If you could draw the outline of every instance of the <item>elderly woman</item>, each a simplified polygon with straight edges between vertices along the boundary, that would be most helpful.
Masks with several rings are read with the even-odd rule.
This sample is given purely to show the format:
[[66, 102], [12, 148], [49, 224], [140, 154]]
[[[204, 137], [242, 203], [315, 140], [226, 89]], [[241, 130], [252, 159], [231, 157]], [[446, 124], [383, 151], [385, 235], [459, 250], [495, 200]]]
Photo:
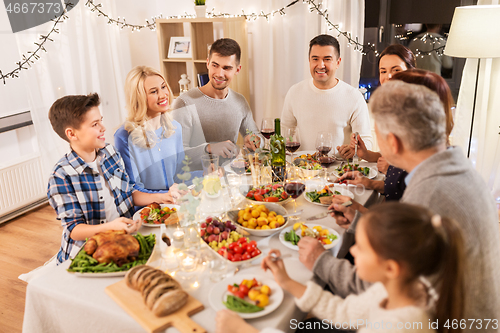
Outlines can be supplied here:
[[125, 163], [126, 170], [135, 185], [136, 189], [145, 192], [169, 192], [174, 200], [179, 196], [174, 180], [181, 167], [184, 156], [182, 141], [182, 129], [179, 123], [172, 119], [170, 106], [173, 96], [170, 88], [161, 73], [151, 67], [139, 66], [131, 70], [127, 76], [125, 86], [125, 91], [128, 114], [126, 121], [114, 134], [115, 144]]
[[[396, 73], [391, 79], [425, 86], [437, 93], [442, 103], [446, 119], [446, 134], [447, 142], [449, 145], [449, 136], [453, 128], [453, 119], [451, 109], [453, 104], [453, 100], [449, 86], [441, 76], [429, 71], [418, 69], [411, 69], [406, 71]], [[399, 200], [403, 195], [406, 186], [405, 179], [407, 172], [389, 164], [386, 174], [386, 179], [383, 181], [371, 180], [362, 176], [358, 173], [347, 173], [339, 180], [346, 180], [347, 183], [356, 185], [361, 184], [367, 188], [372, 189], [384, 194], [387, 201], [395, 200]], [[367, 150], [361, 138], [358, 138], [358, 156], [370, 162], [375, 162], [382, 155], [379, 153]], [[355, 146], [355, 138], [351, 139], [351, 147]]]

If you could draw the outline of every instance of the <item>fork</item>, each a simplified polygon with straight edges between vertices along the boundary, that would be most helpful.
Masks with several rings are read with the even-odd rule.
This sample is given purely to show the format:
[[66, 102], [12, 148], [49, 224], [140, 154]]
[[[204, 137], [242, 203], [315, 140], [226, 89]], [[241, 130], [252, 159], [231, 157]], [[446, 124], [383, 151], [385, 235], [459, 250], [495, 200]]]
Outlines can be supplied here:
[[353, 163], [359, 163], [359, 158], [357, 154], [358, 143], [358, 139], [359, 133], [357, 132], [355, 132], [355, 141], [356, 139], [355, 148], [355, 152], [353, 158]]
[[[234, 275], [240, 271], [241, 269], [245, 269], [249, 267], [256, 266], [260, 266], [260, 263], [252, 263], [250, 264], [243, 264], [235, 268], [233, 275], [234, 273]], [[287, 254], [277, 257], [273, 257], [271, 260], [274, 262], [278, 261], [278, 260], [286, 258], [291, 257], [291, 254]]]

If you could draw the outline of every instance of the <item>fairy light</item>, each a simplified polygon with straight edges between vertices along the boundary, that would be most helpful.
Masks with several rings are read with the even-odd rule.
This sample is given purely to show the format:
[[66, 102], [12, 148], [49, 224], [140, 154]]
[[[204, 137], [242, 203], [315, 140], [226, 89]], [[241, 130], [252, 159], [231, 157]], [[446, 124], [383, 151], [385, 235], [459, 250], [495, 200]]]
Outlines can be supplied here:
[[0, 80], [2, 80], [5, 86], [7, 79], [18, 78], [19, 74], [22, 70], [29, 70], [35, 62], [35, 61], [40, 59], [40, 51], [47, 52], [44, 44], [48, 41], [53, 42], [52, 35], [60, 33], [59, 29], [56, 27], [60, 24], [69, 19], [66, 13], [75, 5], [70, 2], [64, 2], [65, 8], [62, 12], [58, 17], [51, 20], [54, 23], [50, 31], [45, 35], [39, 35], [39, 41], [34, 43], [37, 48], [33, 51], [28, 51], [27, 54], [29, 55], [23, 54], [22, 56], [22, 60], [16, 63], [17, 67], [11, 71], [5, 74], [0, 70]]

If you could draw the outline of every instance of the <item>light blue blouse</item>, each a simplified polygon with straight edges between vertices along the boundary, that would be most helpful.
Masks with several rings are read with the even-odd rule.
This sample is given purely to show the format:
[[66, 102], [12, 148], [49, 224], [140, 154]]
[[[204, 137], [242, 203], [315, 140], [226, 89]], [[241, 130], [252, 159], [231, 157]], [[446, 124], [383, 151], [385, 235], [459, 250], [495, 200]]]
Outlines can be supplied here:
[[176, 182], [176, 175], [182, 172], [182, 162], [184, 158], [184, 153], [182, 137], [182, 127], [177, 121], [173, 120], [172, 123], [175, 128], [175, 133], [167, 138], [162, 138], [162, 127], [155, 131], [158, 141], [155, 146], [149, 149], [141, 148], [133, 144], [128, 132], [122, 126], [114, 133], [115, 145], [123, 158], [126, 170], [130, 178], [135, 184], [134, 188], [140, 191], [148, 193], [167, 192], [170, 186]]

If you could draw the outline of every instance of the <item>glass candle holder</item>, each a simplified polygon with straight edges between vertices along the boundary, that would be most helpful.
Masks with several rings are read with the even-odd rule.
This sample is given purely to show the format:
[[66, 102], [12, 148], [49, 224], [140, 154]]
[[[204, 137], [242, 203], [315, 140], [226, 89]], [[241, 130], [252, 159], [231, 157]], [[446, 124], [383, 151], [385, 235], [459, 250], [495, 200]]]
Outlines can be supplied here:
[[180, 229], [177, 229], [173, 232], [172, 237], [173, 240], [172, 245], [177, 249], [183, 249], [184, 247], [184, 238], [185, 234], [184, 230]]
[[192, 272], [196, 270], [198, 263], [198, 252], [194, 250], [186, 249], [187, 250], [180, 251], [176, 254], [176, 258], [178, 262], [179, 266], [180, 269], [185, 272]]

